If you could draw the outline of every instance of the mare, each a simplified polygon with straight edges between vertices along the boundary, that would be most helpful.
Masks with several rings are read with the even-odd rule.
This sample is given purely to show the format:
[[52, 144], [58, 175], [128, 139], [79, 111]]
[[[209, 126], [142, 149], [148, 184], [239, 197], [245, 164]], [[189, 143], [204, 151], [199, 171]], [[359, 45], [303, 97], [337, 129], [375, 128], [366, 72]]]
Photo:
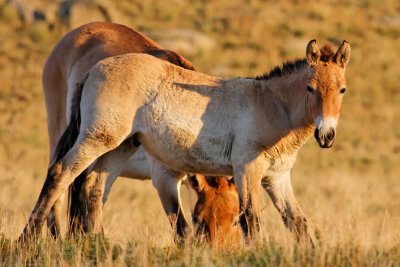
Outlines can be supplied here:
[[[162, 183], [168, 180], [179, 180], [187, 173], [198, 173], [233, 176], [237, 186], [240, 212], [239, 221], [243, 231], [247, 237], [254, 238], [260, 229], [260, 214], [259, 195], [261, 186], [267, 191], [288, 229], [295, 233], [298, 239], [312, 242], [305, 217], [294, 196], [290, 180], [290, 171], [293, 166], [299, 149], [313, 133], [320, 147], [329, 149], [334, 143], [346, 85], [345, 68], [350, 58], [350, 45], [345, 40], [336, 52], [329, 43], [319, 48], [313, 39], [306, 47], [306, 58], [287, 63], [274, 69], [268, 74], [255, 78], [219, 78], [188, 70], [145, 54], [127, 54], [105, 59], [95, 65], [77, 88], [71, 113], [71, 122], [60, 140], [55, 152], [55, 160], [51, 163], [42, 191], [20, 238], [23, 239], [37, 234], [55, 201], [81, 173], [94, 163], [92, 171], [102, 176], [119, 173], [128, 159], [142, 146], [151, 157], [149, 161], [153, 182]], [[170, 218], [175, 218], [177, 228], [183, 227], [178, 218], [180, 202], [176, 202]]]

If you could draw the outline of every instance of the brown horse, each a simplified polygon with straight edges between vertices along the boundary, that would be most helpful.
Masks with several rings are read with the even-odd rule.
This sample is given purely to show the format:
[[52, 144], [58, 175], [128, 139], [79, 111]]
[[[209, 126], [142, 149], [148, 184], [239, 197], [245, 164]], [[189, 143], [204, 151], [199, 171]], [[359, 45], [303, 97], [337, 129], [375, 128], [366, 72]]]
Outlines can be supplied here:
[[[58, 140], [63, 132], [67, 127], [68, 109], [77, 84], [82, 79], [84, 74], [99, 61], [107, 57], [129, 53], [147, 53], [187, 69], [195, 70], [194, 65], [176, 53], [165, 49], [150, 39], [138, 32], [119, 24], [104, 22], [96, 22], [84, 25], [70, 32], [58, 42], [46, 62], [43, 72], [43, 86], [46, 102], [48, 125], [48, 130], [50, 142], [50, 162], [54, 161], [54, 151]], [[95, 175], [90, 175], [76, 182], [72, 194], [70, 213], [70, 230], [76, 227], [81, 227], [78, 223], [86, 221], [86, 213], [96, 208], [91, 205], [103, 205], [117, 176], [112, 176], [106, 181], [103, 202], [98, 198], [92, 201], [97, 189], [93, 181], [99, 178]], [[122, 176], [137, 179], [151, 179], [146, 152], [141, 149], [126, 162], [121, 172]], [[58, 235], [60, 231], [60, 220], [61, 200], [57, 200], [48, 218], [48, 225], [53, 235]], [[167, 186], [174, 188], [180, 185], [175, 182], [172, 186]], [[98, 215], [95, 219], [100, 221], [102, 216]], [[212, 205], [212, 201], [207, 201], [208, 205]], [[178, 193], [178, 199], [172, 199], [176, 202], [180, 197]], [[166, 213], [170, 212], [167, 206]]]
[[[245, 234], [252, 237], [259, 231], [260, 217], [259, 195], [260, 185], [264, 187], [280, 213], [286, 226], [302, 240], [311, 241], [305, 217], [294, 196], [290, 180], [290, 172], [293, 166], [299, 149], [313, 133], [320, 146], [324, 148], [331, 147], [334, 142], [345, 91], [345, 67], [350, 58], [350, 46], [345, 40], [335, 53], [330, 44], [319, 48], [313, 39], [307, 46], [305, 59], [287, 63], [281, 68], [276, 68], [268, 74], [257, 78], [219, 78], [188, 70], [144, 54], [128, 54], [103, 60], [94, 66], [78, 89], [72, 110], [73, 119], [58, 145], [56, 161], [50, 165], [47, 177], [37, 203], [21, 238], [37, 233], [55, 201], [68, 187], [76, 177], [94, 163], [93, 171], [104, 174], [119, 173], [123, 167], [121, 162], [125, 162], [142, 146], [154, 160], [150, 162], [153, 183], [162, 184], [167, 180], [178, 181], [187, 173], [199, 173], [234, 176], [238, 191], [240, 211], [240, 223]], [[169, 217], [177, 219], [180, 209], [178, 201], [172, 208], [176, 212]], [[160, 199], [164, 204], [171, 205], [166, 199]], [[171, 193], [172, 188], [160, 187]], [[176, 219], [177, 228], [182, 227]]]
[[198, 236], [204, 235], [208, 241], [217, 245], [225, 245], [239, 241], [240, 231], [238, 222], [239, 214], [239, 202], [237, 188], [233, 178], [229, 178], [224, 176], [206, 176], [198, 174], [193, 176], [189, 176], [189, 182], [193, 189], [196, 191], [198, 198], [192, 217], [196, 232]]

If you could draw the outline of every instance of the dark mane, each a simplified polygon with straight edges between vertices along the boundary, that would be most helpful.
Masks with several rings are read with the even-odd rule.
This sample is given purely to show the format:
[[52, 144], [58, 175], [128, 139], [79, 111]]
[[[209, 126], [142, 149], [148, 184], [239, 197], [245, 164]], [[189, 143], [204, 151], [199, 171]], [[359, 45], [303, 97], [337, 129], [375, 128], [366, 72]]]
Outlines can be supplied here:
[[[307, 61], [304, 57], [303, 59], [297, 59], [293, 61], [289, 61], [285, 62], [282, 66], [277, 66], [272, 69], [269, 73], [266, 73], [261, 76], [258, 76], [254, 79], [259, 80], [269, 80], [273, 78], [281, 77], [286, 75], [294, 73], [308, 65]], [[320, 61], [324, 62], [328, 62], [332, 60], [333, 60], [334, 54], [335, 54], [332, 46], [330, 43], [326, 43], [321, 47], [320, 52]]]
[[282, 66], [277, 66], [274, 68], [268, 73], [266, 73], [261, 76], [258, 76], [254, 79], [259, 80], [269, 80], [273, 78], [280, 77], [286, 75], [291, 74], [303, 68], [308, 65], [307, 61], [304, 57], [303, 59], [297, 59], [293, 61], [289, 61], [285, 62]]
[[324, 62], [328, 62], [332, 60], [335, 53], [331, 44], [329, 43], [327, 43], [323, 45], [320, 50], [320, 61]]

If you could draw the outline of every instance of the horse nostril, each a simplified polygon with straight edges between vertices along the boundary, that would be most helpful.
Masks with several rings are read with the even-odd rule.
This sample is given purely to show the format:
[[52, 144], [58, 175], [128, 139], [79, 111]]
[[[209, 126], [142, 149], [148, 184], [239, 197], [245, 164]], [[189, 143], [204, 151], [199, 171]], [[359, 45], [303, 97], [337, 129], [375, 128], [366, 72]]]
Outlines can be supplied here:
[[335, 138], [335, 129], [331, 128], [331, 129], [327, 135], [327, 140], [331, 141], [332, 140]]

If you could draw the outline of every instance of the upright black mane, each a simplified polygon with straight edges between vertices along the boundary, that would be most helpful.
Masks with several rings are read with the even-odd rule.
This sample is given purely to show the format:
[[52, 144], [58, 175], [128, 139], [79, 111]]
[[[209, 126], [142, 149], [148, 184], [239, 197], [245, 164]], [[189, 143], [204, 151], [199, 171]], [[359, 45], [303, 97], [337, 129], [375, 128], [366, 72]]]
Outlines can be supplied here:
[[306, 59], [304, 58], [302, 59], [297, 59], [293, 61], [289, 61], [285, 62], [282, 66], [278, 66], [274, 67], [271, 71], [255, 78], [257, 80], [268, 80], [286, 75], [291, 74], [303, 68], [308, 64]]

